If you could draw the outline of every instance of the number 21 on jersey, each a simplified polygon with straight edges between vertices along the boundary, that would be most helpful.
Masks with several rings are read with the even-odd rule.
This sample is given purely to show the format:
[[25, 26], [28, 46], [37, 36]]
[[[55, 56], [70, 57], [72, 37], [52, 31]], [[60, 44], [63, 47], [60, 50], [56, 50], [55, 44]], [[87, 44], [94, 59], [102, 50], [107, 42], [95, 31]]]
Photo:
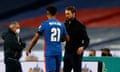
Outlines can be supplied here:
[[52, 29], [51, 27], [51, 41], [54, 42], [59, 42], [60, 40], [60, 34], [61, 32], [59, 27], [55, 28], [54, 26]]

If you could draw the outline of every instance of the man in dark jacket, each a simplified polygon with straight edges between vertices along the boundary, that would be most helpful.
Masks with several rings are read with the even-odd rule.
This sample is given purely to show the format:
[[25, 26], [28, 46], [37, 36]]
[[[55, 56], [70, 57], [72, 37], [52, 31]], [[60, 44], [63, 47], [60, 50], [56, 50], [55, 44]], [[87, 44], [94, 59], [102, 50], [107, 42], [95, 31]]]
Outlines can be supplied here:
[[19, 34], [20, 32], [20, 24], [17, 22], [12, 22], [9, 26], [8, 31], [2, 34], [2, 38], [4, 41], [4, 58], [5, 56], [4, 61], [6, 68], [6, 72], [22, 72], [21, 65], [19, 61], [20, 57], [21, 57], [22, 51], [25, 47], [25, 43], [23, 42], [22, 41]]
[[70, 41], [66, 43], [65, 48], [64, 63], [64, 69], [63, 67], [64, 72], [71, 72], [71, 71], [73, 67], [73, 72], [81, 72], [81, 65], [83, 54], [83, 52], [87, 47], [89, 43], [89, 39], [86, 31], [86, 27], [76, 19], [76, 9], [73, 7], [67, 7], [65, 10], [65, 15], [67, 19], [65, 23], [66, 28], [68, 32], [68, 34], [70, 37]]

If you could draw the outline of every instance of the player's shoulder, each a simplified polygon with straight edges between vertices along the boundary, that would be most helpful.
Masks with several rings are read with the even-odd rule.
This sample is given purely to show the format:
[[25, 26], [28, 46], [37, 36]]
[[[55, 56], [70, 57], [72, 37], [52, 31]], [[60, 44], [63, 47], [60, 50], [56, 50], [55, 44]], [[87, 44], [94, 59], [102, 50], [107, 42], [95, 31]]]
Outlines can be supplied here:
[[48, 24], [48, 20], [44, 20], [46, 21], [41, 22], [39, 26], [46, 26]]
[[45, 20], [45, 21], [41, 23], [44, 24], [49, 24], [51, 22], [55, 22], [57, 20], [47, 19], [49, 20]]
[[41, 23], [44, 24], [45, 24], [49, 22], [50, 21], [46, 20]]

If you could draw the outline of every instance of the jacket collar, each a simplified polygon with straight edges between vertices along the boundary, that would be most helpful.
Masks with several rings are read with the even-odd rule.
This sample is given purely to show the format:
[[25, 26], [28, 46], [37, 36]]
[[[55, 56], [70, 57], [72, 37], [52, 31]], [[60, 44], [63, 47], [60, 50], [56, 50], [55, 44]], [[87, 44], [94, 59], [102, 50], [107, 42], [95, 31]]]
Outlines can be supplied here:
[[8, 32], [16, 35], [16, 33], [14, 32], [9, 28], [8, 27]]

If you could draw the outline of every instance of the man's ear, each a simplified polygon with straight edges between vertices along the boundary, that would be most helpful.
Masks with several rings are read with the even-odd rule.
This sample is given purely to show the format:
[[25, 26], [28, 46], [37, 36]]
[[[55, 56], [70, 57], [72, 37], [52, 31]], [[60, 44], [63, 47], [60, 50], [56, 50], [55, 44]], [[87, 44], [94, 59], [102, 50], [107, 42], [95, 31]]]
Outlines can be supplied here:
[[73, 16], [76, 17], [76, 13], [74, 11]]

